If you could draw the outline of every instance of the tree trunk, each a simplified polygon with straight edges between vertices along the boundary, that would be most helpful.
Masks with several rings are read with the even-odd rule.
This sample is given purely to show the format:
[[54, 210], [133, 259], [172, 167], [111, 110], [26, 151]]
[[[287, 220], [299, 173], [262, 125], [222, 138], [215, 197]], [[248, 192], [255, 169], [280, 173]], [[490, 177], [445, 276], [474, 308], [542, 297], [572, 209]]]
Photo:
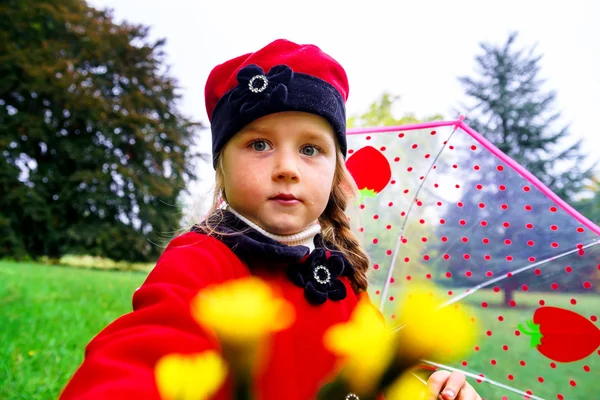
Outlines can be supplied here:
[[506, 287], [504, 290], [504, 303], [503, 303], [505, 307], [510, 307], [510, 302], [514, 300], [514, 298], [513, 294], [515, 290], [513, 287]]

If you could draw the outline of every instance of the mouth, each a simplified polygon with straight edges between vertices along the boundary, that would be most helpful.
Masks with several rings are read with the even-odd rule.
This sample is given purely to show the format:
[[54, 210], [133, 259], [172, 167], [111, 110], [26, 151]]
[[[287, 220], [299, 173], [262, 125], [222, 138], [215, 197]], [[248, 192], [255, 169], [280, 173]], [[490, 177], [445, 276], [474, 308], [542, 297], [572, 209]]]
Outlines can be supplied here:
[[284, 204], [295, 204], [301, 202], [298, 198], [291, 194], [283, 193], [281, 193], [269, 198], [269, 200], [271, 200]]

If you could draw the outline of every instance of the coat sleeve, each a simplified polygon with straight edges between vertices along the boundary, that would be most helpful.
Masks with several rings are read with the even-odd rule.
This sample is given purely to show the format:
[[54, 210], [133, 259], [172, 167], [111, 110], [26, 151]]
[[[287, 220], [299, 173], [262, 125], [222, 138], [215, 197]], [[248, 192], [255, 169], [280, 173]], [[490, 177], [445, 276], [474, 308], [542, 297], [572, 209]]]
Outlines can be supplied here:
[[239, 261], [220, 241], [195, 233], [187, 233], [171, 242], [142, 286], [134, 292], [132, 303], [133, 311], [121, 317], [109, 325], [94, 338], [86, 348], [84, 360], [61, 393], [59, 400], [132, 399], [159, 399], [154, 376], [154, 366], [161, 357], [170, 353], [190, 354], [217, 347], [217, 343], [193, 320], [190, 311], [190, 302], [200, 289], [208, 285], [225, 281], [245, 273]]

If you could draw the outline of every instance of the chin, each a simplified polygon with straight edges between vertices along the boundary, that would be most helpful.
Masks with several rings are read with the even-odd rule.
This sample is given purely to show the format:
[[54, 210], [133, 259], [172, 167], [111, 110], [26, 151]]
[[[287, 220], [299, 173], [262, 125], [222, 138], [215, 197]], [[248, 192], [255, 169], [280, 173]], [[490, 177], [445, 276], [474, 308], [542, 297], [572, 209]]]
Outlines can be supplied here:
[[268, 226], [263, 228], [270, 232], [277, 235], [291, 235], [299, 232], [306, 228], [303, 224], [288, 217], [270, 221], [265, 221]]

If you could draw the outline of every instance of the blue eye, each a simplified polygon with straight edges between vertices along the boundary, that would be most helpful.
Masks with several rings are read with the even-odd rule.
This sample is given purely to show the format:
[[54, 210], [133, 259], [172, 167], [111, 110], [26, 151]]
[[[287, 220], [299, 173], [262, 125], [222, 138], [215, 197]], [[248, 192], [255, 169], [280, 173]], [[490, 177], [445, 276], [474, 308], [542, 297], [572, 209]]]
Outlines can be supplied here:
[[302, 147], [301, 152], [302, 154], [308, 156], [313, 156], [318, 154], [319, 153], [319, 149], [315, 146], [309, 145]]
[[268, 143], [266, 141], [262, 140], [259, 140], [252, 143], [251, 144], [252, 149], [258, 152], [262, 152], [268, 150], [270, 147]]

